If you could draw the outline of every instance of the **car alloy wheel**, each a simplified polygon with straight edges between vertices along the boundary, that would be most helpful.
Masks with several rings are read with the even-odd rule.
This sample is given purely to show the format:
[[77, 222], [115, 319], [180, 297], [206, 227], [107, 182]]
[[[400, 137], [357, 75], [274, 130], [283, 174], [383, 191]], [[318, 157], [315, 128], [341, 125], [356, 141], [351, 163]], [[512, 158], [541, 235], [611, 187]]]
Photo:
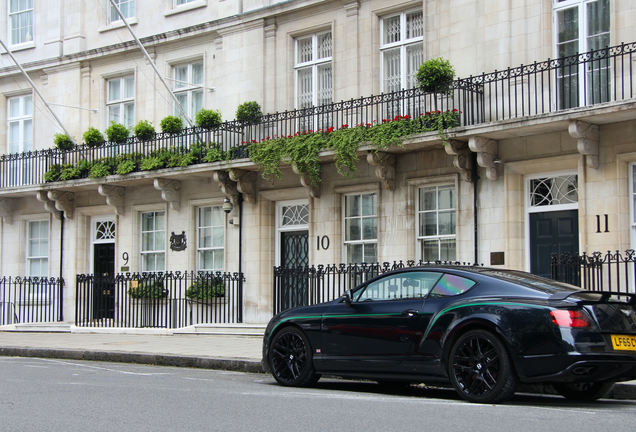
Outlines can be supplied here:
[[298, 329], [294, 327], [288, 327], [283, 329], [275, 335], [270, 345], [268, 352], [268, 359], [271, 371], [276, 381], [283, 385], [290, 386], [307, 386], [313, 384], [318, 380], [319, 376], [315, 374], [312, 362], [312, 355], [309, 343], [305, 335]]
[[460, 396], [468, 401], [483, 403], [494, 403], [503, 401], [510, 398], [514, 393], [516, 385], [516, 381], [506, 349], [498, 338], [490, 332], [483, 330], [472, 330], [460, 336], [451, 349], [449, 357], [449, 376], [453, 385]]

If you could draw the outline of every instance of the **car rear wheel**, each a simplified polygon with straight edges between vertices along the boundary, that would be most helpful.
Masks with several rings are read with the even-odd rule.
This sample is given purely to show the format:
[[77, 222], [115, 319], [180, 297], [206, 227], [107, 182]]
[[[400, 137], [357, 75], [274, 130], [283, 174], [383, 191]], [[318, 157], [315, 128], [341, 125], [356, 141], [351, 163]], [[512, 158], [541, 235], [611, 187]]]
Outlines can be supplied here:
[[507, 400], [514, 394], [516, 386], [516, 380], [507, 351], [501, 341], [494, 335], [487, 331], [479, 329], [470, 331], [460, 336], [451, 348], [448, 367], [450, 380], [459, 395], [468, 401], [480, 403], [495, 403]]
[[614, 384], [613, 382], [584, 382], [582, 383], [556, 383], [554, 386], [558, 393], [570, 400], [579, 401], [594, 401], [607, 395], [612, 388]]
[[287, 386], [308, 386], [316, 383], [320, 376], [315, 374], [312, 361], [312, 354], [309, 342], [301, 330], [295, 327], [288, 327], [283, 329], [275, 335], [270, 345], [268, 352], [268, 360], [272, 374], [278, 383]]

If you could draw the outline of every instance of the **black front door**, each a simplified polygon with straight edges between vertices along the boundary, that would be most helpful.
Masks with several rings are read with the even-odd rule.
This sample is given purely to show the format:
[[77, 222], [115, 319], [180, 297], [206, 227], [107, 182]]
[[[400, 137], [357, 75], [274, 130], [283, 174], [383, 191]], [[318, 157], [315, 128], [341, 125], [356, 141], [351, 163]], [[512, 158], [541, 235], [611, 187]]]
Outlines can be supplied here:
[[563, 254], [578, 255], [579, 234], [578, 225], [578, 210], [566, 210], [562, 211], [535, 213], [530, 213], [530, 269], [531, 273], [548, 278], [552, 277], [551, 268], [551, 256], [554, 254]]
[[94, 272], [93, 297], [94, 319], [107, 318], [114, 318], [114, 302], [115, 296], [114, 281], [115, 259], [115, 247], [114, 243], [107, 243], [103, 244], [94, 244]]
[[[295, 268], [303, 268], [307, 266], [309, 262], [308, 255], [308, 230], [296, 231], [281, 232], [281, 267], [290, 269]], [[308, 304], [308, 282], [303, 273], [299, 272], [290, 273], [282, 280], [282, 293], [281, 291], [282, 310], [288, 309], [294, 307]]]

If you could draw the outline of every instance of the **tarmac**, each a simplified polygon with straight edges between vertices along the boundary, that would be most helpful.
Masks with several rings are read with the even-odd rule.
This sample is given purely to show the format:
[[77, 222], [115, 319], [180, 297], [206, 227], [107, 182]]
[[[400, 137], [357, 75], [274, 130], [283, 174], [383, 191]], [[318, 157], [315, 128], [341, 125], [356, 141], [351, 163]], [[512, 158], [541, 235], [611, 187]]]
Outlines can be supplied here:
[[[265, 326], [241, 326], [225, 327], [205, 326], [171, 330], [161, 329], [122, 329], [82, 328], [67, 324], [52, 326], [0, 326], [0, 356], [30, 357], [119, 362], [238, 371], [256, 373], [262, 373], [261, 361], [262, 355], [262, 336]], [[616, 384], [608, 397], [616, 399], [625, 399], [636, 400], [636, 380]], [[550, 391], [536, 386], [525, 391], [542, 393]]]

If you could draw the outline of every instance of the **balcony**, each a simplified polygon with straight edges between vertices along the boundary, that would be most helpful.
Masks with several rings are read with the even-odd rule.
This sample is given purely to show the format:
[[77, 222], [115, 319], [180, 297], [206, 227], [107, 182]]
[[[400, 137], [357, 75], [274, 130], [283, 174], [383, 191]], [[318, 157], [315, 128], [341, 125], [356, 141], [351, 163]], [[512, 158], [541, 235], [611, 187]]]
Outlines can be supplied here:
[[[147, 164], [145, 168], [156, 169], [199, 165], [204, 169], [213, 169], [202, 164], [249, 158], [249, 145], [275, 139], [285, 139], [301, 134], [323, 134], [351, 127], [374, 128], [390, 121], [415, 122], [430, 127], [435, 113], [452, 113], [454, 121], [444, 126], [475, 130], [498, 122], [509, 129], [519, 126], [516, 122], [530, 119], [552, 121], [557, 114], [590, 113], [590, 108], [606, 117], [600, 121], [618, 121], [635, 117], [631, 113], [616, 116], [616, 105], [623, 105], [634, 97], [635, 73], [633, 64], [636, 42], [516, 67], [456, 80], [447, 94], [422, 93], [419, 89], [409, 89], [303, 109], [266, 114], [254, 125], [227, 120], [214, 130], [190, 128], [177, 135], [157, 134], [154, 139], [142, 142], [132, 138], [123, 144], [108, 143], [96, 148], [81, 145], [69, 151], [50, 149], [0, 156], [0, 190], [34, 186], [53, 181], [91, 177], [96, 178], [117, 173], [117, 163], [130, 159], [126, 174], [141, 170], [141, 160], [149, 158], [159, 158], [156, 164]], [[102, 163], [101, 175], [91, 174], [86, 164]], [[59, 175], [65, 166], [69, 170], [77, 168], [70, 177]], [[420, 127], [421, 132], [435, 128]]]

